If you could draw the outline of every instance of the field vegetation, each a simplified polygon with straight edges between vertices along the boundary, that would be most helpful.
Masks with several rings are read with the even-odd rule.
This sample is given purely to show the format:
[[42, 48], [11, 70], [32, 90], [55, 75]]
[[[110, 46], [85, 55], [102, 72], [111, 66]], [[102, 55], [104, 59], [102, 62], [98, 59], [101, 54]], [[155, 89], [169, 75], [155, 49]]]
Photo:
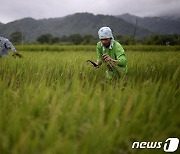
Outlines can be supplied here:
[[106, 67], [104, 65], [98, 69], [94, 69], [86, 60], [89, 59], [95, 61], [96, 57], [95, 46], [62, 46], [54, 45], [50, 46], [46, 45], [25, 45], [16, 47], [22, 53], [23, 59], [10, 57], [0, 59], [0, 153], [3, 154], [58, 154], [100, 154], [159, 153], [163, 153], [163, 147], [160, 149], [131, 149], [133, 141], [145, 141], [154, 142], [160, 141], [164, 142], [168, 137], [179, 137], [180, 133], [179, 129], [180, 123], [179, 113], [180, 113], [180, 47], [178, 46], [125, 46], [126, 54], [128, 61], [128, 73], [125, 80], [113, 81], [107, 81], [105, 78]]

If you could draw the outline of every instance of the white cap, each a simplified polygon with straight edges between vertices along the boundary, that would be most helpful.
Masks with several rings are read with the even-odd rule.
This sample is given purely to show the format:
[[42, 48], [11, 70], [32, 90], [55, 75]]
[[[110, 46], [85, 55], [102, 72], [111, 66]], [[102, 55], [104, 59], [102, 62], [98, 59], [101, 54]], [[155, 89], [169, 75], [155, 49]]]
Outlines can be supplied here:
[[114, 38], [113, 37], [113, 35], [111, 29], [108, 27], [104, 27], [100, 28], [98, 32], [99, 38], [100, 39]]

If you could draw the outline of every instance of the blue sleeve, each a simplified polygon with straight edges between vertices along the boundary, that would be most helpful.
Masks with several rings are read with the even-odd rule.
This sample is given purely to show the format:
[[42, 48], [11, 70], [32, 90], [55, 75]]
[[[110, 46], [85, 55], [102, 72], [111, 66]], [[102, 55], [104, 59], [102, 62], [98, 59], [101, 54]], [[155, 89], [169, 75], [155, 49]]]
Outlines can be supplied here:
[[5, 43], [5, 47], [8, 49], [10, 49], [14, 52], [16, 52], [16, 50], [12, 43], [7, 39], [6, 39]]

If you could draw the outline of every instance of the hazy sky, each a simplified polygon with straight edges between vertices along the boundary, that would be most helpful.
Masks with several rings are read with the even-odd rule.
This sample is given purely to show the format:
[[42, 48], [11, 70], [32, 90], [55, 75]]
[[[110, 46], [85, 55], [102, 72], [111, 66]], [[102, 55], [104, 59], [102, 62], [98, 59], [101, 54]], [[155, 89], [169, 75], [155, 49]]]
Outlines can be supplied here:
[[0, 0], [0, 22], [5, 23], [26, 17], [31, 17], [37, 19], [47, 18], [54, 17], [60, 17], [79, 12], [88, 12], [96, 14], [115, 15], [120, 15], [124, 13], [128, 13], [143, 17], [144, 16], [148, 16], [171, 15], [180, 15], [180, 0]]

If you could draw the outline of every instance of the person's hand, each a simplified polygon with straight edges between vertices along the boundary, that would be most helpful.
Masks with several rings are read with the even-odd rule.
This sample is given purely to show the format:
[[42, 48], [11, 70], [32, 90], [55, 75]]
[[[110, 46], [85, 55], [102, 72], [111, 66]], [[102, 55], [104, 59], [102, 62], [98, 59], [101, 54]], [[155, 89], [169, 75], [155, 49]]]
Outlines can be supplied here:
[[[96, 63], [92, 64], [94, 68], [99, 68], [98, 62], [94, 62]], [[95, 64], [95, 65], [94, 66], [94, 64]]]
[[107, 54], [103, 54], [102, 56], [105, 62], [110, 61], [113, 59], [106, 53]]
[[17, 52], [14, 52], [12, 56], [15, 57], [23, 58], [22, 57], [22, 55]]

